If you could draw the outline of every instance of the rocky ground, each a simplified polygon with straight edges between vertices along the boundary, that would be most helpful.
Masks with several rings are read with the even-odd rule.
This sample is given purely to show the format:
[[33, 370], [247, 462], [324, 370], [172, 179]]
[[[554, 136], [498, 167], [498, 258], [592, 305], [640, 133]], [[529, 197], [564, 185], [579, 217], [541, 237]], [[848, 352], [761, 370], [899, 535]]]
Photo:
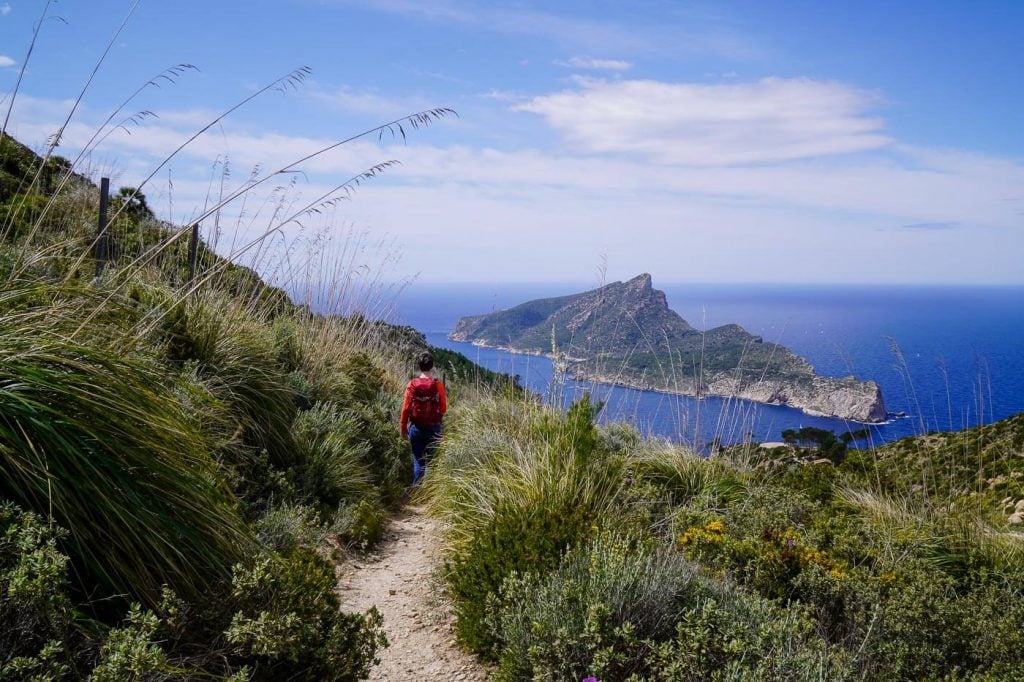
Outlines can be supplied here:
[[374, 553], [343, 564], [338, 585], [345, 610], [362, 612], [374, 605], [381, 612], [390, 646], [380, 653], [381, 662], [371, 674], [370, 679], [383, 681], [436, 680], [471, 682], [488, 679], [487, 671], [473, 658], [456, 647], [453, 630], [453, 618], [433, 575], [438, 555], [439, 541], [436, 524], [419, 509], [408, 508], [405, 515], [392, 522], [387, 540]]

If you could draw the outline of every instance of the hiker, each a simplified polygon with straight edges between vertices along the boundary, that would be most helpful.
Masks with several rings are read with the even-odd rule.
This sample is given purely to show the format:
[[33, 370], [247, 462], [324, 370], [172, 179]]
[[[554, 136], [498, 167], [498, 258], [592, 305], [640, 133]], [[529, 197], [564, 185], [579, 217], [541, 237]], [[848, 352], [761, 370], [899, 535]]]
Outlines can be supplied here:
[[433, 371], [434, 363], [432, 355], [426, 351], [419, 356], [417, 364], [421, 375], [407, 383], [400, 419], [401, 437], [409, 439], [413, 458], [413, 483], [418, 482], [426, 472], [427, 465], [432, 458], [441, 438], [443, 417], [447, 409], [447, 400], [443, 384], [434, 378]]

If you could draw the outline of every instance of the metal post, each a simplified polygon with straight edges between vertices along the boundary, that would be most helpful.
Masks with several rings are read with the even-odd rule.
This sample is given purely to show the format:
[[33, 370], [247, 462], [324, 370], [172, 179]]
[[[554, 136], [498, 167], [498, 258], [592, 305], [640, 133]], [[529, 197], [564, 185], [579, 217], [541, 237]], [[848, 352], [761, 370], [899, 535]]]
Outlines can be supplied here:
[[108, 223], [109, 183], [109, 178], [102, 177], [100, 187], [100, 197], [98, 227], [96, 242], [94, 249], [94, 253], [96, 264], [96, 277], [100, 277], [108, 255], [107, 243], [108, 239], [107, 231]]
[[191, 226], [191, 235], [189, 245], [188, 259], [189, 275], [189, 284], [193, 281], [195, 277], [197, 263], [199, 239], [199, 224], [196, 223]]

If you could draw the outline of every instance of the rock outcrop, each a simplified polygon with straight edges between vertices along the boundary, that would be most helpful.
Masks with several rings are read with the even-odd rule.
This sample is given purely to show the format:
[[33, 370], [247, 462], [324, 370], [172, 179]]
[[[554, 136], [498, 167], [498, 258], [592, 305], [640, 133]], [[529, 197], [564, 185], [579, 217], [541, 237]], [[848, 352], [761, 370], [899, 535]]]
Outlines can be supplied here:
[[517, 352], [552, 355], [575, 377], [601, 382], [695, 396], [729, 396], [802, 409], [810, 414], [839, 417], [862, 422], [881, 422], [888, 416], [878, 385], [852, 377], [838, 378], [817, 376], [809, 363], [783, 346], [767, 342], [734, 324], [698, 331], [669, 308], [664, 292], [653, 288], [650, 275], [644, 274], [624, 283], [617, 282], [580, 294], [530, 301], [500, 312], [461, 318], [449, 338]]

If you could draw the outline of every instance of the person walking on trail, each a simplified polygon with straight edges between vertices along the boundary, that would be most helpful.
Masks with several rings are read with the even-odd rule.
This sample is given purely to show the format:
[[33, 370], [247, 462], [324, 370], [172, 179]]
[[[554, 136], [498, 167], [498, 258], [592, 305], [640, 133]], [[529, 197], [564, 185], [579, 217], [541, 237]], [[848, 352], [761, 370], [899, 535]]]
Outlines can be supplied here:
[[419, 356], [417, 364], [420, 374], [417, 378], [410, 380], [406, 387], [400, 419], [401, 437], [409, 439], [413, 458], [413, 483], [418, 482], [426, 472], [427, 465], [434, 455], [441, 438], [443, 417], [447, 410], [447, 401], [443, 383], [436, 379], [433, 372], [434, 362], [432, 355], [426, 351]]

